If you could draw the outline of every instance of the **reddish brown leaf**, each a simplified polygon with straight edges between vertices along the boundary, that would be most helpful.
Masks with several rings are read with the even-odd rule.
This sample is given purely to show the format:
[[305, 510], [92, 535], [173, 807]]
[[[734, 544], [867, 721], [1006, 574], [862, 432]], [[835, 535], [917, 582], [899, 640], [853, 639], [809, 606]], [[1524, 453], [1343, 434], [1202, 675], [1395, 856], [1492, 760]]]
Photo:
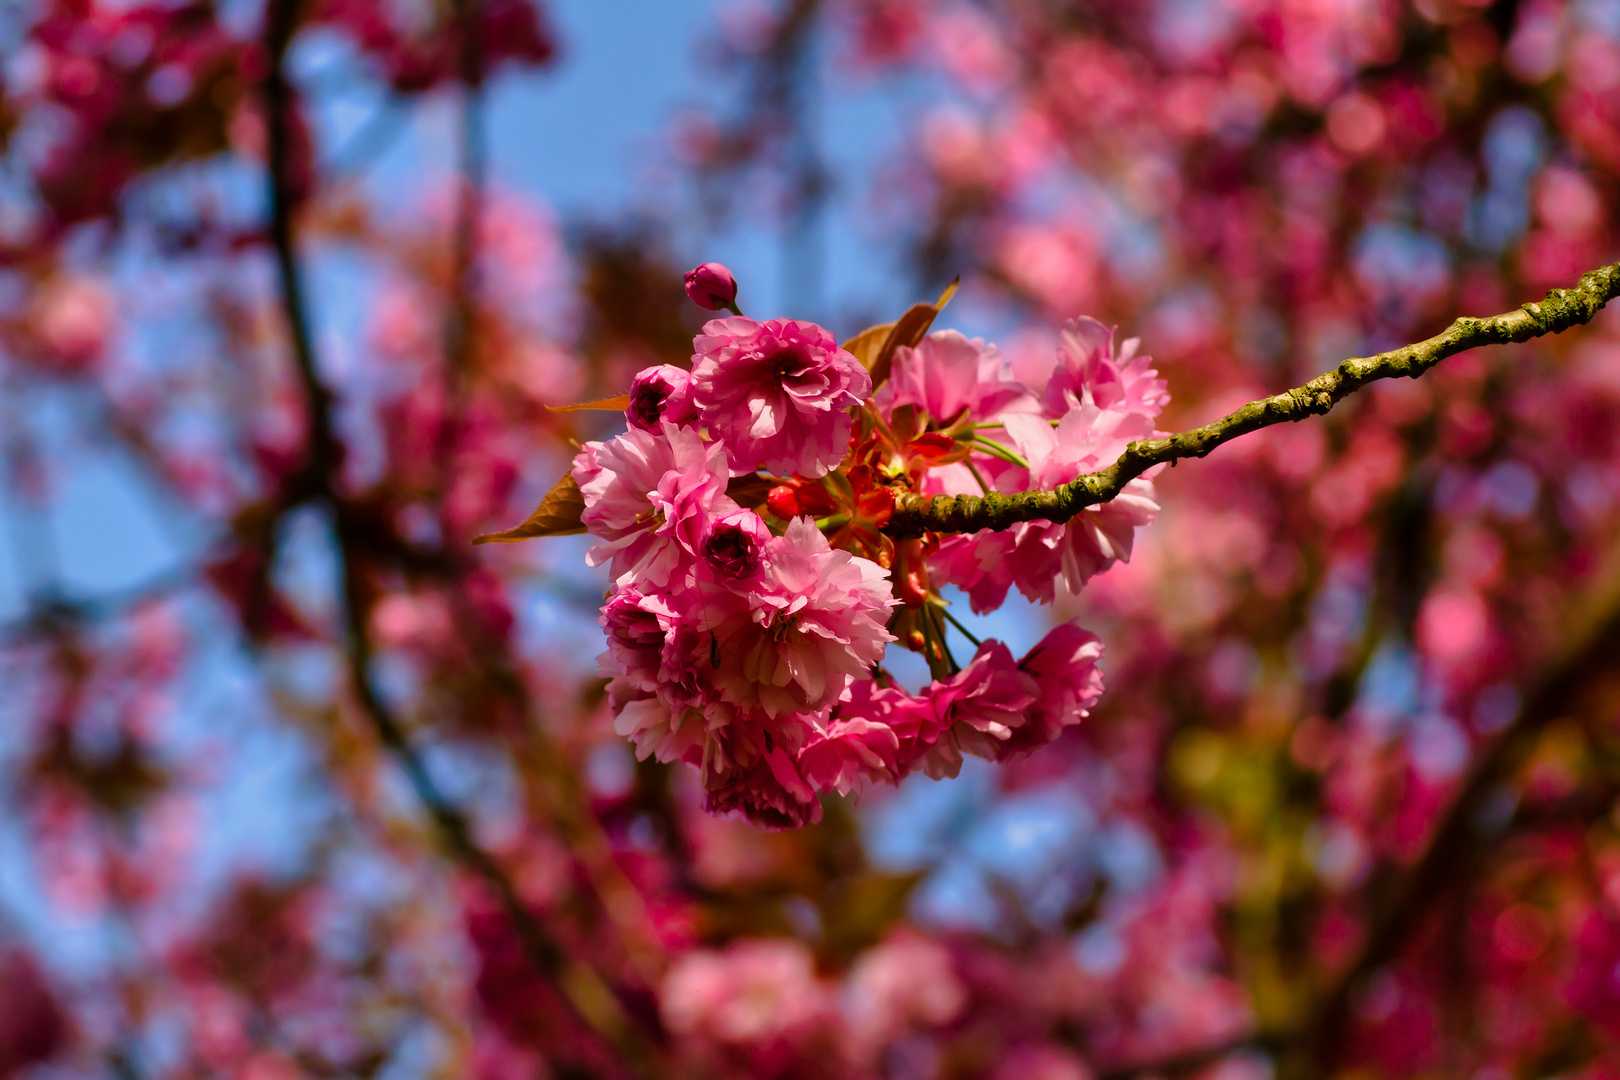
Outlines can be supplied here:
[[499, 543], [513, 543], [541, 537], [578, 534], [586, 531], [582, 523], [582, 517], [585, 507], [582, 494], [572, 475], [568, 472], [553, 486], [533, 513], [522, 524], [503, 532], [481, 535], [473, 538], [472, 544]]
[[874, 390], [887, 380], [891, 371], [894, 352], [901, 347], [915, 347], [928, 332], [939, 313], [953, 297], [959, 286], [958, 277], [942, 292], [938, 300], [932, 304], [916, 303], [897, 321], [872, 327], [862, 331], [844, 343], [843, 348], [855, 355], [867, 366], [871, 374]]
[[547, 406], [548, 410], [556, 412], [567, 412], [591, 410], [604, 411], [623, 411], [628, 407], [630, 399], [628, 394], [623, 394], [615, 397], [593, 401], [561, 406]]

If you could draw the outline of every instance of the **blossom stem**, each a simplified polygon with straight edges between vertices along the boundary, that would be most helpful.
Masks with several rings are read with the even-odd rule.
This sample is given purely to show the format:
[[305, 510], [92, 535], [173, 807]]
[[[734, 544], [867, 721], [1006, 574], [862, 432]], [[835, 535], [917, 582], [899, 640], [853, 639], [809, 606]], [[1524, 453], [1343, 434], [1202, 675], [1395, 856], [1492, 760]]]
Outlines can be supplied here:
[[992, 490], [977, 467], [970, 458], [963, 458], [964, 463], [973, 477], [980, 487], [983, 493], [989, 494]]
[[954, 675], [959, 673], [961, 669], [950, 649], [946, 636], [944, 622], [942, 618], [943, 609], [933, 605], [923, 608], [924, 613], [932, 612], [932, 636], [941, 654], [941, 659], [946, 667], [947, 675]]
[[1018, 465], [1027, 469], [1029, 466], [1026, 460], [1008, 447], [994, 441], [977, 436], [973, 436], [969, 440], [971, 444], [987, 453], [1013, 464]]
[[968, 630], [963, 624], [950, 613], [941, 600], [931, 597], [930, 601], [944, 618], [976, 648], [982, 646], [982, 641]]
[[1446, 358], [1482, 345], [1519, 343], [1588, 323], [1620, 290], [1620, 263], [1587, 272], [1574, 289], [1551, 289], [1543, 301], [1527, 303], [1513, 311], [1486, 318], [1460, 317], [1437, 336], [1367, 358], [1351, 358], [1300, 387], [1249, 403], [1211, 423], [1173, 435], [1131, 442], [1115, 463], [1055, 489], [1003, 494], [936, 496], [911, 493], [900, 496], [884, 531], [898, 539], [929, 532], [949, 534], [1006, 529], [1017, 523], [1038, 520], [1065, 522], [1086, 508], [1108, 502], [1119, 495], [1128, 483], [1154, 467], [1186, 458], [1204, 457], [1223, 443], [1258, 429], [1328, 413], [1338, 402], [1372, 381], [1396, 377], [1417, 378]]

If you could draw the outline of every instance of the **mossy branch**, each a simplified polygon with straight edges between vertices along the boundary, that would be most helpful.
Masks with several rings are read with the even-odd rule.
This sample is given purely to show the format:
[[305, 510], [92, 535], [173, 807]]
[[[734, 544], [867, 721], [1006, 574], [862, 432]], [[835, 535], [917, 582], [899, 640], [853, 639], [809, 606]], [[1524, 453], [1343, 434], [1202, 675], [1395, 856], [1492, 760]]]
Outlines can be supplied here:
[[901, 496], [884, 531], [895, 537], [1005, 529], [1020, 522], [1039, 520], [1064, 522], [1086, 508], [1108, 502], [1120, 494], [1125, 485], [1154, 466], [1186, 458], [1203, 457], [1223, 443], [1258, 429], [1328, 413], [1342, 399], [1371, 382], [1392, 377], [1416, 378], [1450, 356], [1482, 345], [1518, 343], [1588, 323], [1620, 290], [1620, 263], [1586, 273], [1574, 289], [1552, 289], [1543, 301], [1528, 303], [1513, 311], [1487, 318], [1460, 318], [1435, 337], [1367, 358], [1351, 358], [1302, 386], [1245, 405], [1214, 422], [1170, 436], [1132, 442], [1114, 464], [1052, 490], [978, 496], [933, 496], [910, 494]]

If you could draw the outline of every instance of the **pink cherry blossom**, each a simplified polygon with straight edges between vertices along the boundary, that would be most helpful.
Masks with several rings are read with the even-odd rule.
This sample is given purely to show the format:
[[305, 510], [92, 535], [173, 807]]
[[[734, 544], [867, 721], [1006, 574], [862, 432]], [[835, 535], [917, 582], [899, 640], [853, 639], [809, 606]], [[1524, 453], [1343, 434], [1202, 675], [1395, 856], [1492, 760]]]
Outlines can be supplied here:
[[696, 407], [692, 400], [692, 382], [690, 373], [672, 365], [659, 365], [639, 371], [632, 382], [626, 414], [629, 424], [633, 427], [656, 434], [661, 432], [664, 421], [683, 426], [696, 416]]
[[1102, 643], [1095, 635], [1071, 623], [1061, 623], [1053, 628], [1019, 663], [1019, 668], [1033, 678], [1037, 688], [1036, 700], [1027, 717], [1027, 722], [1013, 729], [1007, 739], [1000, 744], [999, 760], [1035, 750], [1053, 741], [1064, 728], [1079, 723], [1100, 698], [1103, 688], [1103, 679], [1097, 665], [1104, 651]]
[[947, 1024], [959, 1016], [968, 1003], [968, 990], [955, 971], [951, 955], [943, 946], [903, 930], [860, 955], [844, 984], [841, 1003], [856, 1042], [864, 1049], [875, 1049], [906, 1034], [911, 1028]]
[[[968, 593], [972, 610], [982, 613], [999, 607], [1013, 585], [1032, 600], [1049, 604], [1055, 597], [1055, 581], [1060, 575], [1070, 591], [1077, 594], [1087, 581], [1116, 562], [1129, 560], [1137, 528], [1152, 523], [1159, 509], [1150, 474], [1130, 481], [1119, 496], [1107, 503], [1085, 509], [1067, 523], [1023, 522], [1007, 530], [944, 538], [929, 566], [940, 579], [956, 584]], [[1005, 431], [1030, 468], [996, 472], [999, 490], [1052, 489], [1114, 462], [1130, 440], [1152, 435], [1152, 421], [1139, 414], [1098, 407], [1088, 402], [1066, 412], [1055, 429], [1039, 416], [1014, 412], [1004, 415]]]
[[615, 590], [604, 605], [599, 620], [605, 631], [608, 648], [598, 659], [600, 673], [609, 677], [624, 677], [640, 689], [650, 691], [658, 689], [666, 641], [681, 619], [666, 598], [645, 594], [634, 585]]
[[[886, 724], [856, 716], [849, 716], [831, 722], [824, 732], [817, 733], [799, 754], [798, 765], [805, 778], [819, 788], [835, 790], [844, 795], [864, 789], [874, 778], [896, 783], [901, 775], [897, 757], [899, 741], [893, 729]], [[857, 686], [872, 686], [871, 680], [865, 680]]]
[[719, 665], [714, 675], [722, 699], [744, 708], [759, 708], [771, 716], [817, 710], [839, 700], [851, 681], [880, 660], [892, 636], [885, 627], [889, 610], [896, 602], [890, 594], [887, 571], [871, 561], [831, 547], [810, 518], [801, 516], [790, 523], [784, 535], [766, 542], [760, 579], [744, 592], [699, 582], [703, 628], [713, 634]]
[[823, 1017], [829, 1006], [826, 990], [816, 977], [813, 956], [801, 942], [786, 939], [736, 941], [724, 951], [694, 950], [682, 957], [665, 976], [659, 995], [661, 1014], [670, 1031], [681, 1038], [701, 1037], [732, 1045], [753, 1045], [800, 1038]]
[[764, 548], [772, 536], [764, 521], [754, 511], [744, 508], [727, 513], [716, 519], [702, 545], [702, 557], [718, 577], [734, 579], [750, 578], [759, 571]]
[[631, 742], [640, 761], [652, 757], [661, 762], [683, 761], [693, 765], [700, 765], [709, 747], [713, 709], [707, 713], [698, 709], [672, 707], [667, 697], [639, 688], [628, 676], [611, 680], [608, 690], [609, 703], [615, 715], [614, 732]]
[[733, 470], [740, 473], [762, 468], [781, 474], [824, 475], [844, 458], [853, 422], [849, 410], [863, 401], [871, 391], [871, 377], [855, 357], [839, 347], [832, 333], [813, 323], [778, 319], [760, 323], [740, 316], [709, 321], [695, 340], [693, 376], [701, 422], [730, 449]]
[[924, 768], [930, 776], [955, 776], [960, 769], [962, 753], [995, 761], [1004, 756], [1003, 748], [1015, 730], [1025, 724], [1041, 690], [1033, 678], [1017, 668], [1005, 643], [989, 639], [979, 647], [973, 659], [959, 672], [946, 680], [935, 682], [925, 693], [949, 738], [939, 738], [924, 756]]
[[608, 650], [598, 657], [599, 673], [610, 678], [624, 678], [641, 691], [656, 692], [677, 711], [693, 707], [705, 712], [716, 697], [711, 686], [708, 635], [701, 630], [693, 606], [693, 591], [683, 587], [652, 596], [633, 583], [618, 587], [605, 603], [600, 620], [607, 634]]
[[1086, 399], [1098, 406], [1149, 418], [1157, 417], [1169, 399], [1166, 382], [1158, 378], [1150, 356], [1136, 354], [1140, 341], [1136, 338], [1126, 339], [1116, 355], [1113, 342], [1115, 330], [1088, 316], [1066, 322], [1061, 333], [1056, 366], [1042, 396], [1042, 404], [1049, 417], [1058, 418]]
[[704, 810], [717, 814], [739, 813], [758, 826], [770, 829], [798, 828], [819, 822], [823, 812], [815, 791], [801, 774], [792, 756], [782, 746], [772, 746], [759, 755], [748, 765], [733, 764], [731, 768], [706, 770], [704, 780]]
[[1005, 410], [1036, 412], [1039, 407], [1034, 395], [1022, 384], [1007, 376], [1007, 365], [994, 345], [986, 345], [982, 339], [969, 339], [956, 330], [940, 330], [929, 335], [915, 348], [901, 348], [896, 351], [890, 380], [878, 391], [876, 400], [886, 413], [906, 404], [915, 405], [941, 427], [956, 421], [963, 413], [975, 421], [986, 421]]
[[611, 560], [611, 573], [617, 581], [633, 577], [654, 586], [667, 586], [681, 565], [694, 557], [711, 518], [737, 508], [725, 494], [728, 477], [722, 444], [704, 444], [696, 431], [666, 423], [659, 434], [633, 429], [605, 443], [588, 443], [575, 460], [573, 474], [586, 503], [582, 521], [592, 534], [608, 541], [589, 550], [586, 560], [592, 567]]

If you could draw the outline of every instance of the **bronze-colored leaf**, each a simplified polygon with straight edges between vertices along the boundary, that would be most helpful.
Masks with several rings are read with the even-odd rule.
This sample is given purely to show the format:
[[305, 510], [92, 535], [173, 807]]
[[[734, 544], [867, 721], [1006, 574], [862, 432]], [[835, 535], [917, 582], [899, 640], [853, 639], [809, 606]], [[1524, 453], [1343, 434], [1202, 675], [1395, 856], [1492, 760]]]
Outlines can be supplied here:
[[865, 366], [870, 370], [895, 323], [890, 322], [867, 328], [841, 344], [842, 348], [851, 353]]
[[624, 411], [630, 403], [629, 394], [623, 394], [615, 397], [563, 406], [547, 406], [548, 410], [556, 412], [567, 412], [591, 410], [604, 411]]
[[899, 347], [915, 347], [928, 332], [941, 310], [947, 305], [959, 287], [959, 277], [952, 281], [933, 304], [915, 303], [899, 320], [866, 329], [844, 343], [843, 347], [862, 361], [870, 370], [874, 390], [887, 380], [891, 372], [894, 353]]
[[536, 509], [522, 524], [503, 532], [481, 535], [472, 539], [474, 545], [490, 543], [513, 543], [536, 538], [578, 534], [586, 531], [581, 521], [585, 506], [582, 494], [570, 471], [562, 477], [550, 490]]

